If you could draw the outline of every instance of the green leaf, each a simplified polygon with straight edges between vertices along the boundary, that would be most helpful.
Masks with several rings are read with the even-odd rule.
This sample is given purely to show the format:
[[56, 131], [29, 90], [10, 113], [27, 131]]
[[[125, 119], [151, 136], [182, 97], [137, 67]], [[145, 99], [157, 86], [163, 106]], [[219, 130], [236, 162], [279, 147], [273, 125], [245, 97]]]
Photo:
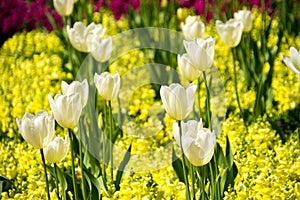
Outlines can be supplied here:
[[173, 168], [175, 171], [180, 182], [181, 182], [185, 183], [183, 171], [183, 165], [181, 159], [177, 157], [174, 149], [174, 145], [172, 148], [172, 160], [173, 160], [172, 164]]
[[300, 128], [298, 128], [297, 131], [297, 135], [298, 147], [300, 150]]
[[85, 179], [89, 188], [89, 192], [88, 196], [91, 198], [92, 197], [94, 199], [100, 199], [101, 191], [103, 189], [105, 189], [103, 185], [101, 184], [99, 179], [95, 178], [88, 170], [84, 170], [83, 176], [84, 174], [85, 178]]
[[226, 164], [226, 160], [222, 149], [219, 143], [217, 143], [216, 150], [216, 154], [215, 152], [218, 164], [219, 165], [223, 168], [225, 168]]
[[130, 159], [131, 154], [131, 150], [132, 144], [130, 144], [129, 148], [128, 148], [122, 161], [119, 166], [116, 177], [115, 185], [116, 191], [119, 191], [120, 189], [120, 184], [123, 174], [123, 172]]
[[232, 151], [231, 149], [229, 139], [227, 135], [226, 137], [226, 160], [228, 167], [231, 167], [233, 164], [233, 156]]
[[57, 168], [57, 174], [58, 178], [62, 191], [62, 195], [63, 199], [66, 199], [66, 192], [68, 187], [68, 183], [67, 182], [63, 171], [58, 167]]

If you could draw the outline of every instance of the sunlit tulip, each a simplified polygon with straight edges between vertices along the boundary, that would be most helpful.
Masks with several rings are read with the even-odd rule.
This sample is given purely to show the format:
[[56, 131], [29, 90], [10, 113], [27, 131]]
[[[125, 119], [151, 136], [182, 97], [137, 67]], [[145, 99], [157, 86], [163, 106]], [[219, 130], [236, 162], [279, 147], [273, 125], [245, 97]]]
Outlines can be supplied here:
[[183, 23], [181, 23], [181, 26], [185, 40], [191, 41], [192, 40], [203, 37], [205, 31], [205, 27], [203, 23], [199, 20], [199, 17], [195, 16], [188, 16], [186, 19], [185, 24]]
[[222, 22], [218, 20], [216, 22], [216, 27], [218, 34], [224, 43], [230, 47], [236, 47], [240, 42], [244, 26], [242, 21], [241, 20], [231, 19], [225, 23]]
[[77, 81], [73, 81], [70, 85], [68, 84], [64, 81], [62, 81], [61, 85], [62, 93], [65, 95], [70, 95], [74, 93], [79, 93], [81, 98], [82, 107], [84, 107], [87, 103], [88, 98], [89, 86], [87, 81], [85, 78], [85, 80], [81, 82]]
[[189, 80], [187, 81], [192, 81], [198, 78], [200, 75], [201, 74], [199, 70], [198, 70], [193, 66], [189, 60], [188, 56], [186, 53], [181, 56], [179, 54], [177, 58], [179, 70], [184, 79]]
[[55, 122], [53, 116], [53, 115], [48, 116], [47, 112], [43, 110], [38, 112], [35, 116], [29, 113], [25, 113], [22, 119], [16, 119], [18, 127], [24, 140], [36, 148], [41, 149], [47, 146], [52, 140], [55, 136], [54, 133], [55, 126]]
[[56, 137], [49, 143], [47, 147], [44, 148], [44, 150], [45, 160], [50, 163], [57, 163], [62, 161], [67, 155], [69, 147], [69, 140], [67, 135], [64, 139], [60, 137]]
[[192, 83], [191, 83], [186, 90], [184, 87], [177, 83], [174, 83], [169, 86], [162, 86], [160, 89], [160, 95], [165, 109], [168, 114], [174, 119], [178, 120], [182, 120], [188, 116], [191, 112], [192, 111], [194, 102], [195, 94], [197, 87], [197, 86]]
[[82, 22], [76, 22], [73, 27], [74, 28], [69, 28], [71, 27], [67, 26], [67, 31], [69, 39], [73, 47], [79, 51], [84, 52], [88, 52], [92, 51], [88, 48], [88, 43], [91, 41], [95, 40], [100, 41], [103, 37], [106, 30], [106, 28], [103, 28], [101, 24], [95, 24], [94, 22], [90, 24], [86, 27]]
[[100, 41], [95, 40], [89, 41], [88, 45], [92, 55], [96, 61], [101, 62], [105, 62], [109, 60], [110, 59], [113, 48], [112, 45], [112, 38], [110, 37], [106, 38], [108, 39], [103, 39]]
[[54, 7], [58, 14], [62, 16], [67, 16], [71, 15], [72, 11], [73, 13], [74, 2], [75, 4], [74, 0], [53, 0]]
[[111, 100], [117, 96], [120, 86], [120, 77], [117, 71], [114, 76], [107, 72], [103, 72], [103, 73], [99, 75], [96, 73], [95, 72], [94, 78], [94, 82], [97, 89], [100, 95], [101, 96], [106, 100]]
[[288, 57], [284, 55], [282, 56], [283, 58], [284, 63], [294, 72], [297, 74], [300, 74], [300, 52], [295, 49], [297, 48], [291, 47], [290, 48], [290, 57]]
[[195, 68], [201, 71], [204, 71], [212, 66], [214, 57], [214, 48], [215, 40], [211, 37], [207, 37], [206, 39], [202, 39], [200, 38], [196, 40], [190, 41], [184, 41], [184, 46], [191, 63]]
[[243, 24], [244, 28], [243, 26], [243, 32], [248, 32], [252, 30], [253, 23], [252, 14], [251, 16], [251, 11], [247, 10], [239, 10], [239, 11], [234, 13], [234, 19], [239, 20], [241, 20]]
[[[188, 123], [181, 122], [182, 138], [182, 143], [183, 151], [188, 160], [195, 166], [202, 166], [208, 163], [211, 159], [214, 153], [214, 147], [216, 143], [216, 138], [215, 134], [208, 129], [202, 127], [202, 122], [201, 120], [198, 122], [194, 120], [190, 120], [186, 122]], [[180, 136], [179, 127], [176, 121], [173, 125], [174, 138], [179, 146], [180, 144]]]
[[82, 108], [81, 98], [79, 93], [74, 93], [70, 95], [63, 95], [59, 94], [55, 95], [54, 100], [49, 94], [48, 97], [49, 103], [54, 117], [58, 124], [64, 128], [73, 128], [77, 125], [82, 111], [83, 106]]

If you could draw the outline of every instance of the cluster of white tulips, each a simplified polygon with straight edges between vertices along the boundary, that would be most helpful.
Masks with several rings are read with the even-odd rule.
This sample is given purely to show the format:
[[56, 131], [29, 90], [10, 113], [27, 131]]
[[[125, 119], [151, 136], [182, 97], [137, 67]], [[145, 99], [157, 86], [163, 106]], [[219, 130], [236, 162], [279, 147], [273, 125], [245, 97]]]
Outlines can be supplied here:
[[[192, 82], [186, 90], [179, 84], [172, 84], [169, 86], [162, 86], [160, 92], [161, 98], [166, 111], [173, 119], [178, 121], [174, 123], [173, 128], [174, 136], [176, 141], [181, 148], [182, 154], [183, 166], [186, 166], [185, 156], [191, 164], [195, 166], [202, 166], [209, 163], [213, 155], [216, 142], [216, 136], [214, 132], [211, 128], [204, 128], [202, 121], [190, 120], [186, 122], [180, 122], [188, 117], [192, 111], [197, 87]], [[205, 71], [213, 66], [215, 39], [210, 36], [203, 38], [205, 31], [205, 27], [198, 16], [187, 16], [185, 23], [181, 24], [184, 37], [183, 43], [186, 51], [183, 55], [178, 55], [178, 64], [179, 70], [183, 78], [191, 82], [198, 79], [203, 72], [204, 82], [205, 80]], [[231, 19], [225, 23], [218, 21], [216, 23], [217, 31], [224, 43], [230, 47], [234, 47], [238, 45], [241, 39], [242, 32], [249, 32], [252, 28], [252, 23], [251, 12], [242, 10], [234, 14], [234, 19]], [[187, 199], [195, 198], [195, 194], [190, 195], [188, 176], [185, 167], [183, 167], [183, 171], [185, 180]], [[209, 92], [207, 89], [207, 97], [209, 102]], [[210, 117], [208, 113], [207, 121], [210, 121]]]
[[[77, 126], [83, 109], [88, 101], [89, 85], [86, 79], [81, 82], [77, 81], [73, 81], [70, 85], [63, 81], [61, 85], [62, 94], [56, 94], [54, 100], [49, 94], [48, 97], [49, 102], [52, 112], [50, 115], [44, 110], [39, 111], [36, 115], [25, 113], [22, 119], [17, 119], [17, 123], [21, 134], [24, 140], [36, 148], [41, 149], [41, 153], [44, 166], [46, 161], [51, 164], [61, 162], [66, 156], [68, 152], [70, 144], [69, 143], [69, 138], [70, 136], [72, 146], [73, 135], [66, 136], [65, 139], [55, 136], [55, 121], [62, 127], [68, 129], [71, 131]], [[118, 73], [113, 76], [106, 72], [99, 75], [95, 72], [94, 79], [94, 83], [100, 95], [106, 100], [110, 101], [117, 96], [120, 85], [120, 77]], [[75, 175], [73, 152], [72, 149], [73, 175]], [[46, 179], [47, 183], [48, 197], [49, 197], [48, 179]], [[74, 183], [74, 189], [77, 187]], [[46, 174], [46, 167], [45, 172]]]

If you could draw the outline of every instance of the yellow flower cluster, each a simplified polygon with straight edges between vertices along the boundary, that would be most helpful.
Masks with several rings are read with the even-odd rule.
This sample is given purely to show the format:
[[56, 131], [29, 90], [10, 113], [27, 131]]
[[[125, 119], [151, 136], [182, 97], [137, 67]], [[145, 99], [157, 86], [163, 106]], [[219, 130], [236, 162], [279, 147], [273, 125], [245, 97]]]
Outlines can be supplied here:
[[[272, 130], [270, 125], [264, 117], [258, 120], [249, 126], [248, 136], [243, 129], [243, 123], [239, 117], [232, 115], [224, 122], [222, 137], [228, 134], [234, 153], [234, 158], [239, 170], [237, 178], [233, 189], [231, 188], [230, 192], [226, 193], [225, 199], [296, 199], [300, 197], [299, 186], [299, 167], [300, 161], [299, 157], [300, 151], [297, 145], [297, 141], [295, 135], [292, 135], [286, 143], [282, 144], [281, 140], [274, 130]], [[224, 137], [219, 140], [224, 142]]]
[[4, 43], [0, 51], [0, 83], [1, 87], [0, 94], [0, 113], [1, 123], [0, 121], [1, 132], [9, 137], [13, 137], [17, 132], [17, 126], [15, 122], [15, 118], [21, 118], [25, 112], [35, 113], [42, 109], [49, 110], [47, 94], [53, 95], [59, 91], [60, 91], [60, 84], [62, 80], [71, 79], [72, 75], [63, 72], [62, 65], [62, 55], [64, 50], [57, 36], [53, 33], [48, 34], [37, 31], [35, 31], [28, 33], [22, 33], [14, 35], [11, 39]]

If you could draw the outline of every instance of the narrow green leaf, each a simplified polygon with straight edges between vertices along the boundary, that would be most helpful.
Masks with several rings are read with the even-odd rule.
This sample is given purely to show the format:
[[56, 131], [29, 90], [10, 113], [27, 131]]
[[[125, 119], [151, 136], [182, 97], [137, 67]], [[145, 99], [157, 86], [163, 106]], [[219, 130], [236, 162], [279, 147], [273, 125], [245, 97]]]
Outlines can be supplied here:
[[297, 135], [298, 147], [300, 150], [300, 128], [298, 128], [297, 131]]
[[62, 191], [62, 195], [63, 199], [66, 199], [66, 193], [68, 186], [64, 173], [58, 166], [57, 169], [57, 174], [58, 178]]
[[233, 163], [233, 156], [232, 151], [230, 145], [229, 139], [227, 135], [226, 137], [226, 159], [228, 167], [231, 167]]
[[119, 191], [120, 189], [120, 184], [123, 174], [123, 172], [130, 159], [131, 154], [131, 150], [132, 144], [130, 144], [129, 148], [128, 148], [122, 161], [119, 166], [116, 177], [115, 185], [116, 191]]
[[184, 179], [184, 175], [182, 169], [183, 169], [183, 165], [181, 159], [177, 157], [173, 146], [172, 148], [172, 160], [173, 160], [172, 164], [173, 168], [175, 171], [180, 182], [181, 182], [185, 183]]
[[226, 160], [222, 149], [219, 143], [217, 143], [216, 150], [216, 154], [215, 152], [217, 159], [218, 165], [219, 165], [223, 168], [225, 168], [226, 164]]

